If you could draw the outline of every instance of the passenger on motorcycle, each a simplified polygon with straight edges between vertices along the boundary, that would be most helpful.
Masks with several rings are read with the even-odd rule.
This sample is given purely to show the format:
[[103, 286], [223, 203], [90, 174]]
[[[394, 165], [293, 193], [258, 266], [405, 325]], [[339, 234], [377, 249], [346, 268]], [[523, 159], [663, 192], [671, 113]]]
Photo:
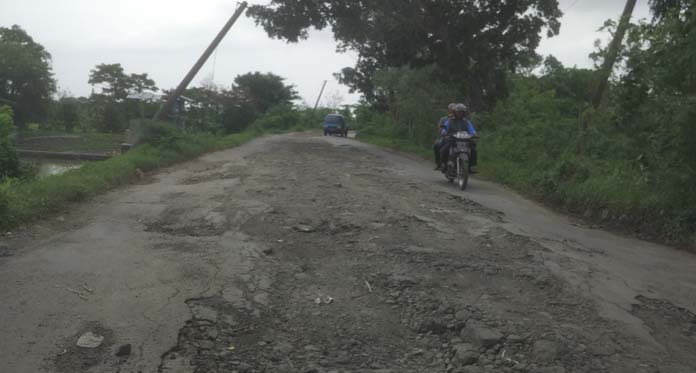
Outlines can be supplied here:
[[[451, 135], [455, 133], [464, 131], [468, 132], [471, 136], [476, 137], [477, 133], [472, 123], [468, 118], [468, 108], [463, 104], [457, 104], [454, 108], [454, 118], [447, 120], [445, 124], [445, 134], [443, 144], [440, 150], [440, 158], [444, 163], [444, 168], [447, 169], [447, 161], [449, 156], [450, 148], [453, 142]], [[472, 167], [476, 165], [477, 161], [477, 156], [475, 143], [472, 143], [471, 152], [472, 150], [471, 161], [469, 167], [469, 171], [473, 173]]]
[[456, 105], [455, 103], [448, 104], [448, 115], [440, 119], [438, 123], [436, 139], [433, 147], [435, 158], [436, 167], [435, 170], [441, 169], [441, 158], [440, 156], [441, 152], [441, 148], [443, 145], [443, 140], [446, 133], [445, 127], [448, 120], [454, 118], [454, 109]]

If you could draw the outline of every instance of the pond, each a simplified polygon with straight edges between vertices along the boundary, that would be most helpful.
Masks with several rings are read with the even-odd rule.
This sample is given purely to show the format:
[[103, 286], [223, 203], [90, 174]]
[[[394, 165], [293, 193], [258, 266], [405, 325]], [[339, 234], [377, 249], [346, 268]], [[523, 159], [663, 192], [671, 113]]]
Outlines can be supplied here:
[[66, 172], [70, 170], [79, 168], [86, 162], [76, 161], [54, 160], [43, 160], [33, 160], [31, 161], [38, 165], [38, 177], [42, 178], [53, 175], [58, 175]]

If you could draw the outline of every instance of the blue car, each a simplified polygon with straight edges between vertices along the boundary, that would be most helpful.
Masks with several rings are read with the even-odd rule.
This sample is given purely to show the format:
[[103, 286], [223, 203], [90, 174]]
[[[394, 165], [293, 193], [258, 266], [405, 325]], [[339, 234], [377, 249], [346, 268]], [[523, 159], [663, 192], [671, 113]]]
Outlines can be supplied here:
[[337, 134], [343, 137], [347, 137], [348, 132], [348, 128], [345, 120], [343, 116], [339, 114], [329, 114], [324, 118], [323, 126], [324, 136], [332, 135]]

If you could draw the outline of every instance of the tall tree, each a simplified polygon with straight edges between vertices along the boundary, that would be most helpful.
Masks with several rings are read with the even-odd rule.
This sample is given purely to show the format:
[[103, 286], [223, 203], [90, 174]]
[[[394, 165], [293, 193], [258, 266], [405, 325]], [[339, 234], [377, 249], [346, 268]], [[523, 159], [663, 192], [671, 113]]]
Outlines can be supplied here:
[[340, 74], [341, 81], [365, 95], [368, 100], [375, 98], [373, 79], [375, 72], [384, 67], [421, 67], [435, 64], [441, 69], [440, 79], [461, 82], [461, 90], [480, 104], [485, 97], [492, 99], [506, 94], [506, 74], [537, 63], [539, 58], [535, 51], [541, 39], [540, 32], [545, 29], [550, 36], [557, 34], [560, 27], [559, 19], [561, 15], [557, 0], [527, 0], [511, 1], [489, 0], [359, 0], [353, 1], [331, 0], [326, 1], [308, 0], [272, 0], [268, 6], [251, 6], [248, 14], [273, 37], [293, 42], [307, 38], [309, 28], [323, 29], [331, 26], [340, 51], [353, 50], [359, 55], [356, 66], [344, 69]]
[[97, 65], [94, 69], [90, 71], [88, 83], [94, 86], [98, 85], [102, 85], [102, 93], [111, 96], [116, 99], [124, 99], [128, 94], [128, 92], [131, 87], [131, 83], [123, 68], [120, 63], [114, 64], [103, 64]]
[[156, 91], [158, 89], [155, 82], [149, 77], [147, 73], [139, 74], [126, 74], [120, 62], [115, 64], [103, 64], [97, 65], [94, 69], [90, 71], [89, 78], [89, 84], [95, 86], [100, 85], [103, 93], [110, 96], [115, 99], [125, 99], [129, 93], [137, 92], [140, 93], [146, 90]]
[[293, 100], [297, 98], [297, 93], [292, 85], [286, 85], [283, 78], [277, 75], [270, 73], [265, 73], [255, 72], [237, 76], [231, 91], [240, 104], [245, 103], [252, 105], [258, 113], [266, 113], [271, 107], [282, 104], [288, 104]]
[[141, 74], [130, 74], [129, 78], [130, 82], [130, 89], [134, 92], [142, 93], [147, 90], [152, 91], [157, 91], [158, 89], [154, 80], [149, 77], [147, 73]]
[[29, 121], [43, 121], [48, 113], [51, 97], [56, 88], [51, 66], [51, 56], [42, 45], [34, 41], [20, 26], [15, 25], [10, 28], [0, 27], [0, 101], [7, 104], [11, 104], [14, 112], [14, 123], [21, 128]]

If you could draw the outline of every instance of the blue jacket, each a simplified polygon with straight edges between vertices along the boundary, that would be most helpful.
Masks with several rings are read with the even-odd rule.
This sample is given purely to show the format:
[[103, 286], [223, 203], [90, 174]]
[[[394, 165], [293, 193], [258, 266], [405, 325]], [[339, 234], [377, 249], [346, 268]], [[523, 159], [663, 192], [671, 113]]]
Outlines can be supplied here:
[[[468, 130], [467, 130], [470, 135], [475, 136], [477, 133], [471, 121], [467, 119], [466, 118], [466, 122]], [[445, 121], [445, 129], [447, 133], [450, 133], [450, 119], [449, 119]]]

